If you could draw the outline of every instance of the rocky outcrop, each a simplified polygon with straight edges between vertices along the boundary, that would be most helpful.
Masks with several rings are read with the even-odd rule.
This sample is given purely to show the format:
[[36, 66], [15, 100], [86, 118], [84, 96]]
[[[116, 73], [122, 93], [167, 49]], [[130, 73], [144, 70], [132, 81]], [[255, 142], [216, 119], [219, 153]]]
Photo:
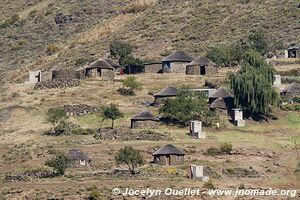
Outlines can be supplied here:
[[80, 85], [80, 81], [79, 80], [65, 79], [60, 79], [56, 80], [48, 81], [36, 83], [34, 89], [38, 90], [49, 89], [56, 89], [72, 87], [76, 87]]

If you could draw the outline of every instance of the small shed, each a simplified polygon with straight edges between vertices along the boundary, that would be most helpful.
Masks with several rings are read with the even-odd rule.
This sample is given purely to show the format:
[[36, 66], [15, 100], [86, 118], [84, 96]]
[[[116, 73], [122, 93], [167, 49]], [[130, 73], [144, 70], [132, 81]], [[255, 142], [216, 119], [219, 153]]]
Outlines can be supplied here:
[[153, 154], [154, 159], [153, 163], [161, 165], [183, 165], [184, 163], [184, 157], [185, 153], [181, 150], [170, 144], [167, 144], [159, 149], [154, 153]]
[[131, 128], [156, 128], [158, 124], [159, 120], [159, 119], [152, 115], [149, 111], [145, 109], [137, 115], [132, 118], [131, 119]]
[[214, 93], [209, 97], [210, 109], [215, 111], [219, 114], [226, 115], [231, 111], [234, 105], [234, 96], [225, 89], [221, 87]]
[[163, 72], [168, 73], [186, 73], [186, 65], [195, 59], [186, 53], [187, 52], [181, 51], [177, 51], [164, 58], [162, 61], [162, 66]]
[[178, 93], [178, 91], [175, 87], [169, 86], [167, 87], [161, 91], [155, 94], [154, 95], [154, 104], [159, 104], [161, 103], [163, 99], [169, 98], [176, 97]]
[[199, 57], [197, 58], [188, 64], [187, 63], [186, 70], [186, 74], [189, 75], [213, 75], [218, 73], [218, 68], [217, 64], [216, 64], [207, 58], [205, 57]]
[[162, 62], [152, 62], [148, 63], [145, 63], [144, 66], [144, 73], [162, 73]]
[[85, 76], [88, 77], [96, 78], [99, 77], [103, 80], [106, 81], [110, 81], [114, 80], [114, 75], [115, 77], [114, 70], [114, 69], [116, 69], [103, 59], [99, 59], [94, 62], [90, 63], [88, 66], [84, 67], [85, 69]]
[[70, 160], [71, 161], [70, 166], [71, 167], [77, 168], [80, 167], [90, 167], [91, 161], [91, 159], [84, 153], [81, 150], [77, 149], [71, 149], [70, 151], [69, 149], [67, 156]]
[[288, 58], [300, 58], [300, 44], [293, 46], [288, 49]]

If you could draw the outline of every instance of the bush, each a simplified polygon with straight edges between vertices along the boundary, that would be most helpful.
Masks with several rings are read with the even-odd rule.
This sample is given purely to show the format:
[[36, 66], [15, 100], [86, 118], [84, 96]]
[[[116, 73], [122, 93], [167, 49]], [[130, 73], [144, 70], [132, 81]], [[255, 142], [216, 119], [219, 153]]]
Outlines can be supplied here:
[[203, 184], [203, 188], [210, 189], [215, 189], [215, 187], [212, 181], [210, 180], [208, 181]]
[[54, 172], [55, 175], [58, 176], [64, 175], [65, 171], [68, 166], [70, 162], [70, 161], [64, 153], [60, 152], [59, 152], [57, 153], [56, 153], [55, 157], [50, 160], [46, 161], [45, 165], [53, 168]]
[[214, 147], [210, 147], [203, 153], [206, 155], [213, 156], [218, 155], [222, 154], [221, 153], [220, 149]]
[[13, 16], [5, 20], [0, 24], [0, 28], [6, 28], [14, 24], [15, 23], [20, 20], [20, 16], [18, 14], [14, 14]]
[[230, 153], [232, 150], [232, 144], [228, 143], [223, 143], [220, 145], [220, 149], [223, 154], [230, 154]]
[[48, 45], [46, 51], [47, 54], [50, 55], [54, 54], [60, 51], [60, 50], [59, 46], [52, 44], [50, 45]]
[[300, 96], [296, 96], [295, 98], [294, 96], [292, 100], [296, 103], [300, 103]]
[[63, 119], [64, 120], [68, 118], [67, 114], [64, 109], [60, 108], [50, 108], [47, 113], [47, 121], [52, 123], [54, 131], [56, 129], [56, 125], [57, 127]]
[[137, 81], [135, 77], [131, 76], [130, 76], [126, 78], [122, 81], [122, 83], [125, 88], [119, 89], [121, 91], [119, 91], [122, 95], [122, 93], [126, 95], [134, 95], [136, 90], [140, 90], [142, 85], [141, 83]]
[[91, 192], [89, 196], [88, 195], [88, 200], [101, 200], [102, 198], [102, 196], [99, 190], [96, 186], [94, 186], [90, 189], [91, 191]]

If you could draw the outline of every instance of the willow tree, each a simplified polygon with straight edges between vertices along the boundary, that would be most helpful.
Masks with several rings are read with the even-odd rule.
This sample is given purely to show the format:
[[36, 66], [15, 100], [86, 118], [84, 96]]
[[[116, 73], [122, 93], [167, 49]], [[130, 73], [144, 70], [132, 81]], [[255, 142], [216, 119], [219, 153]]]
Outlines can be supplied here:
[[268, 64], [260, 54], [254, 51], [247, 51], [244, 56], [244, 60], [241, 67], [240, 72], [237, 74], [230, 73], [229, 77], [231, 88], [235, 95], [235, 104], [244, 110], [248, 111], [251, 115], [256, 114], [269, 114], [271, 111], [271, 105], [275, 105], [278, 95], [272, 86], [274, 79], [274, 70], [272, 66]]

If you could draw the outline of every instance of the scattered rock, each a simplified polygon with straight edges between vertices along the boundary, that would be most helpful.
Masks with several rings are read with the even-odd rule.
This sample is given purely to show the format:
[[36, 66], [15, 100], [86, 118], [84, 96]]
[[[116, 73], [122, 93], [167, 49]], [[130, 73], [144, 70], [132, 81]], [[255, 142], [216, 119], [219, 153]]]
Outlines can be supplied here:
[[34, 88], [35, 90], [52, 89], [66, 88], [71, 87], [76, 87], [80, 85], [80, 81], [75, 79], [58, 79], [56, 80], [48, 81], [36, 83]]
[[242, 168], [227, 168], [229, 169], [224, 169], [223, 168], [222, 173], [231, 178], [259, 178], [260, 176], [258, 171], [251, 169], [250, 170]]

